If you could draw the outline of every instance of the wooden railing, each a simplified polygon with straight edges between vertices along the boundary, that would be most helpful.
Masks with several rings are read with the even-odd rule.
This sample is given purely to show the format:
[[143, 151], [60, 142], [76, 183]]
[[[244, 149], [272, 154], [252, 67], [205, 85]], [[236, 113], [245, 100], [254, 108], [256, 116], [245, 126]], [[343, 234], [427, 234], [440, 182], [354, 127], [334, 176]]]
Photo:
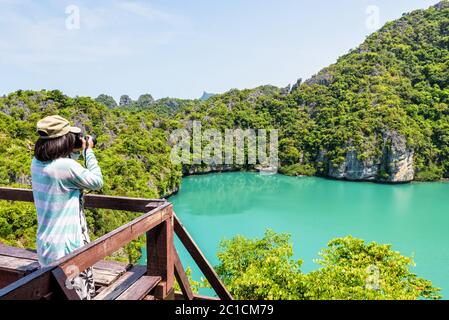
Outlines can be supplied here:
[[[221, 281], [213, 268], [202, 253], [173, 211], [172, 204], [164, 200], [117, 197], [98, 195], [85, 195], [85, 207], [128, 211], [143, 213], [140, 217], [90, 243], [55, 262], [30, 274], [0, 290], [0, 299], [51, 299], [56, 298], [79, 299], [75, 291], [67, 288], [66, 284], [84, 270], [113, 253], [140, 236], [146, 234], [147, 242], [147, 265], [146, 276], [157, 277], [159, 281], [153, 292], [155, 299], [173, 299], [175, 295], [174, 290], [174, 277], [179, 284], [184, 299], [191, 300], [195, 298], [176, 249], [173, 242], [174, 234], [177, 235], [220, 299], [229, 300], [233, 298]], [[0, 187], [0, 200], [33, 202], [33, 195], [31, 190]]]

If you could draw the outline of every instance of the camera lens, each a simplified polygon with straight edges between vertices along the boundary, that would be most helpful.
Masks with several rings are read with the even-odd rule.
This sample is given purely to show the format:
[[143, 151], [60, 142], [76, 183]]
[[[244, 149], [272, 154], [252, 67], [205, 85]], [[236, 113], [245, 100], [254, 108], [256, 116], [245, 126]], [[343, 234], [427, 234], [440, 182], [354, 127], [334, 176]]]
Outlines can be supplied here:
[[83, 137], [82, 134], [76, 134], [75, 137], [75, 144], [74, 148], [77, 149], [81, 149], [83, 145], [83, 140], [82, 142]]

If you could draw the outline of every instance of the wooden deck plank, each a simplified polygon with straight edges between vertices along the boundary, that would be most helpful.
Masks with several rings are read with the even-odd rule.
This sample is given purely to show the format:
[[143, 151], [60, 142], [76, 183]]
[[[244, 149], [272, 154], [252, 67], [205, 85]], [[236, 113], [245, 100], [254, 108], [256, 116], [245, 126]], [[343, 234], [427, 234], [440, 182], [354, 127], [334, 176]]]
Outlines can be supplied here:
[[102, 260], [94, 264], [93, 268], [97, 269], [108, 270], [123, 273], [127, 271], [127, 270], [132, 266], [128, 263], [119, 262], [106, 260]]
[[113, 261], [106, 261], [102, 260], [98, 262], [93, 266], [93, 272], [94, 280], [96, 285], [105, 286], [109, 286], [113, 283], [129, 269], [131, 265], [126, 263], [122, 263]]
[[34, 260], [19, 258], [7, 256], [0, 255], [0, 270], [9, 271], [16, 271], [25, 273], [29, 273], [38, 269], [39, 267], [39, 263]]
[[[39, 263], [31, 263], [37, 261], [37, 253], [31, 250], [2, 245], [0, 248], [0, 269], [20, 272], [31, 272], [39, 268]], [[94, 277], [96, 284], [103, 286], [108, 286], [127, 271], [130, 265], [126, 263], [111, 261], [105, 261], [103, 260], [96, 263], [93, 267]]]
[[140, 300], [144, 299], [147, 294], [161, 281], [161, 277], [147, 276], [142, 276], [120, 295], [116, 300]]
[[133, 267], [111, 285], [102, 290], [93, 300], [114, 300], [133, 284], [136, 281], [146, 273], [146, 266], [136, 266]]
[[23, 273], [11, 272], [4, 271], [0, 270], [0, 289], [20, 279], [24, 276]]
[[0, 255], [4, 256], [8, 256], [27, 259], [34, 260], [38, 261], [37, 254], [34, 250], [20, 248], [9, 246], [4, 245], [0, 245]]
[[95, 285], [100, 286], [108, 286], [115, 282], [120, 276], [121, 274], [100, 269], [95, 269], [94, 267], [93, 272], [93, 274]]

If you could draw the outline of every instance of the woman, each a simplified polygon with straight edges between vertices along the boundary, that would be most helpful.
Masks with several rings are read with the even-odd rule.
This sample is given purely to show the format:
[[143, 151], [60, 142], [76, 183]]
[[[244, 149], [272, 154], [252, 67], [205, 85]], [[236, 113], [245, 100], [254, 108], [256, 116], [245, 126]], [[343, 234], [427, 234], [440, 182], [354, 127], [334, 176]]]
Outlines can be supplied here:
[[[67, 120], [59, 116], [51, 116], [43, 119], [37, 123], [37, 130], [39, 138], [35, 145], [34, 156], [32, 163], [32, 186], [34, 199], [38, 217], [38, 226], [36, 243], [39, 262], [41, 266], [46, 266], [90, 242], [82, 204], [83, 198], [82, 189], [97, 190], [103, 186], [102, 174], [93, 151], [93, 143], [92, 138], [82, 140], [82, 147], [87, 169], [74, 160], [78, 158], [80, 149], [75, 150], [76, 141], [80, 138], [81, 129], [72, 127]], [[71, 285], [82, 299], [90, 299], [95, 295], [95, 289], [91, 267], [83, 272], [72, 281]]]

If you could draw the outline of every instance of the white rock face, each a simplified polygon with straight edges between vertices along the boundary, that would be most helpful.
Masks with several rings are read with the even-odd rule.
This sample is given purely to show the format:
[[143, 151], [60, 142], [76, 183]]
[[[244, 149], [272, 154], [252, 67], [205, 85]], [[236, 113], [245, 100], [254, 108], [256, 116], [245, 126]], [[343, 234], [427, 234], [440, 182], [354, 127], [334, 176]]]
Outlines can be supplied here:
[[375, 163], [373, 159], [369, 159], [362, 161], [357, 158], [357, 152], [354, 150], [352, 150], [347, 152], [345, 161], [338, 167], [336, 168], [331, 165], [329, 167], [329, 176], [333, 178], [340, 179], [353, 180], [355, 181], [360, 180], [364, 180], [373, 181], [377, 179], [379, 171], [380, 163]]
[[184, 172], [184, 174], [189, 175], [202, 174], [218, 172], [229, 172], [238, 170], [238, 169], [230, 165], [206, 165], [202, 164], [204, 165], [192, 165], [187, 168], [183, 168]]
[[389, 174], [387, 181], [390, 182], [408, 182], [414, 180], [414, 168], [413, 163], [414, 151], [407, 147], [405, 138], [401, 136], [394, 132], [389, 132], [385, 134], [384, 139], [390, 142], [390, 146], [386, 148], [385, 156], [386, 160], [386, 170]]
[[382, 156], [379, 158], [370, 158], [362, 160], [358, 159], [356, 150], [349, 150], [346, 155], [345, 161], [337, 167], [333, 167], [329, 160], [329, 165], [328, 176], [337, 179], [343, 179], [357, 181], [374, 181], [394, 183], [400, 183], [412, 181], [414, 178], [414, 170], [413, 161], [414, 151], [407, 147], [405, 138], [394, 131], [387, 131], [383, 136], [384, 143]]

